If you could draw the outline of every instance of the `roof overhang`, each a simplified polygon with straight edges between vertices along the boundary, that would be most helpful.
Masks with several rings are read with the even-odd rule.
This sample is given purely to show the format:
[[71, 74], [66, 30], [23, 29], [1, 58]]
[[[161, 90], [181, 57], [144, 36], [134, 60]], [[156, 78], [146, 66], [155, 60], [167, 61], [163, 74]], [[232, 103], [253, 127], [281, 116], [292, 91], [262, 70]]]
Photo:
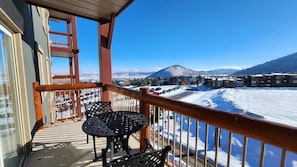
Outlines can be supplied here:
[[26, 0], [27, 3], [49, 9], [51, 17], [55, 17], [59, 19], [64, 19], [66, 20], [71, 16], [69, 15], [73, 15], [93, 20], [98, 21], [101, 23], [104, 23], [109, 22], [112, 14], [118, 15], [127, 7], [134, 1], [132, 0]]

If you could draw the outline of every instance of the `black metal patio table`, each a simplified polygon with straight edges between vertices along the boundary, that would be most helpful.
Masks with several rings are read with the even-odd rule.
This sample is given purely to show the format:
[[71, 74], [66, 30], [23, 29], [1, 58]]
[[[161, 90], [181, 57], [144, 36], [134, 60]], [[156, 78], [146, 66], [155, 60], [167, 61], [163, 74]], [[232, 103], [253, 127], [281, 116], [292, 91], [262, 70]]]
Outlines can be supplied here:
[[[128, 136], [140, 130], [146, 126], [148, 121], [146, 116], [140, 113], [128, 111], [117, 111], [113, 112], [104, 112], [97, 115], [88, 119], [83, 123], [82, 128], [82, 129], [85, 133], [90, 135], [94, 137], [105, 137], [109, 138], [116, 137], [120, 137], [126, 135]], [[106, 144], [110, 145], [111, 152], [111, 160], [114, 152], [113, 147], [113, 140], [109, 140], [111, 142]], [[94, 147], [95, 156], [95, 160], [97, 158], [95, 145]]]

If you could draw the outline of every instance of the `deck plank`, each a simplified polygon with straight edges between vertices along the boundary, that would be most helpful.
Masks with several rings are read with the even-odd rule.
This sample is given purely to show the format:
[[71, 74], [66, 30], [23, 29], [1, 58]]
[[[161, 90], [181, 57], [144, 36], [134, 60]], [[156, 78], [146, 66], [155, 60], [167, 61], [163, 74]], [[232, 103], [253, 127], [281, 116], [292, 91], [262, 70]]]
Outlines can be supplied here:
[[[89, 167], [96, 166], [102, 166], [102, 161], [93, 162], [94, 155], [92, 137], [89, 137], [89, 144], [86, 143], [86, 134], [82, 131], [82, 127], [83, 121], [79, 121], [77, 122], [70, 122], [57, 125], [51, 127], [45, 128], [41, 130], [36, 133], [32, 142], [32, 152], [26, 158], [23, 165], [25, 167], [37, 167], [41, 166], [45, 167], [60, 166], [74, 167], [81, 166], [85, 166]], [[101, 149], [106, 146], [106, 138], [100, 137], [102, 138], [96, 138], [96, 142], [97, 154], [100, 155], [101, 153]], [[132, 149], [131, 153], [138, 152], [139, 148], [139, 142], [135, 138], [131, 136], [129, 142], [129, 144]], [[126, 154], [123, 150], [122, 152], [115, 154], [115, 158]]]

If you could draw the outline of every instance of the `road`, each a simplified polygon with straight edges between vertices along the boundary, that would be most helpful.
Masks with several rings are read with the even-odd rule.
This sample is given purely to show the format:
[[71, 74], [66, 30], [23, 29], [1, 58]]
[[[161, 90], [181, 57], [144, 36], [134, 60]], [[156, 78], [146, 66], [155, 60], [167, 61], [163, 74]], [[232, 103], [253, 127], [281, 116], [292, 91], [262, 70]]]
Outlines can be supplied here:
[[194, 93], [193, 91], [187, 91], [183, 92], [179, 94], [167, 97], [169, 98], [177, 100], [190, 95]]

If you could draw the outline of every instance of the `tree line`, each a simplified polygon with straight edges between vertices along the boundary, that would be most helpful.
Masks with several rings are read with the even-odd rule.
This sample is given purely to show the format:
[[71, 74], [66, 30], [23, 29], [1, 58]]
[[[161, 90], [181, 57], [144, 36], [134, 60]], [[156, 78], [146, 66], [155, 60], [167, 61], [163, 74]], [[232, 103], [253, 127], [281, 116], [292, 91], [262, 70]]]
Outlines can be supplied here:
[[199, 75], [200, 76], [184, 76], [166, 77], [147, 78], [143, 78], [125, 79], [114, 79], [113, 82], [114, 85], [125, 86], [131, 85], [140, 86], [145, 86], [149, 85], [153, 86], [172, 85], [192, 85], [201, 83], [203, 79], [203, 77]]

